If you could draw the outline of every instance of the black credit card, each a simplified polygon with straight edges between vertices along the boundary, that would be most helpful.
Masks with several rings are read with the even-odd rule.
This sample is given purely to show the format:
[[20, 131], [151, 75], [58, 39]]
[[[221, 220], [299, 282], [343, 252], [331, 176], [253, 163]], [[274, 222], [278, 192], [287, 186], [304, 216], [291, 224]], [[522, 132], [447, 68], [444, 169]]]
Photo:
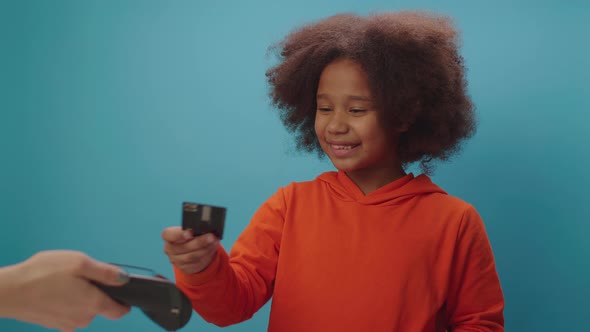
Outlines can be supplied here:
[[224, 227], [227, 208], [191, 202], [183, 202], [182, 221], [182, 229], [191, 229], [196, 237], [197, 236], [207, 233], [212, 233], [220, 239], [223, 237]]

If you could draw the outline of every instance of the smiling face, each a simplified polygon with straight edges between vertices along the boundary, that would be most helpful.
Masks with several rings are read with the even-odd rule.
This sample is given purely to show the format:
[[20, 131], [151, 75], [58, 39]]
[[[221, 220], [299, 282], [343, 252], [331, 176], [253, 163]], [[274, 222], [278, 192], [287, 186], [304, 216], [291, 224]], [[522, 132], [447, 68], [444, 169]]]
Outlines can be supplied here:
[[360, 64], [348, 59], [338, 59], [325, 67], [320, 77], [317, 93], [317, 106], [315, 122], [315, 132], [322, 148], [337, 169], [344, 171], [354, 180], [355, 175], [365, 177], [374, 174], [383, 174], [389, 171], [399, 172], [401, 166], [396, 156], [396, 150], [395, 137], [388, 135], [379, 121], [378, 111], [373, 103], [367, 76]]

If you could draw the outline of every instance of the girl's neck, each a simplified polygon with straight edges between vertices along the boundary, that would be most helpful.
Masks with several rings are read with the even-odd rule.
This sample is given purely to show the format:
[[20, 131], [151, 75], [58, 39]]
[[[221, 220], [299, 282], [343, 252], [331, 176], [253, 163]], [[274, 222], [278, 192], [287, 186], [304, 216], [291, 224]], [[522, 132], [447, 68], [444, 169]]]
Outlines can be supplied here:
[[368, 168], [346, 172], [347, 176], [354, 182], [365, 195], [367, 195], [376, 190], [388, 184], [405, 176], [406, 174], [401, 165], [397, 165], [396, 167]]

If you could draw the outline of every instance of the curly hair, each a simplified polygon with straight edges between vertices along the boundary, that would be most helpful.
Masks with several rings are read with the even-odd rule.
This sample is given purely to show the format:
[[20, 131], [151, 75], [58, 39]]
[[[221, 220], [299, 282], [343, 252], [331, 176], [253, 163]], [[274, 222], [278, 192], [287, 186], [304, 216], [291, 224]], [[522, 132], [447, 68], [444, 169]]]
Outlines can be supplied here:
[[431, 173], [433, 160], [446, 160], [460, 150], [461, 142], [474, 134], [476, 126], [473, 105], [466, 91], [465, 69], [462, 56], [458, 53], [458, 35], [450, 18], [429, 13], [416, 11], [404, 11], [395, 13], [384, 13], [363, 17], [353, 14], [336, 15], [302, 27], [292, 32], [281, 42], [268, 49], [277, 53], [280, 62], [266, 71], [266, 76], [269, 84], [272, 103], [279, 110], [281, 119], [288, 131], [295, 134], [298, 149], [323, 155], [314, 130], [316, 107], [316, 95], [320, 76], [326, 65], [339, 58], [348, 58], [360, 64], [368, 76], [370, 89], [384, 129], [393, 134], [403, 128], [397, 144], [397, 156], [404, 167], [418, 161], [425, 173]]

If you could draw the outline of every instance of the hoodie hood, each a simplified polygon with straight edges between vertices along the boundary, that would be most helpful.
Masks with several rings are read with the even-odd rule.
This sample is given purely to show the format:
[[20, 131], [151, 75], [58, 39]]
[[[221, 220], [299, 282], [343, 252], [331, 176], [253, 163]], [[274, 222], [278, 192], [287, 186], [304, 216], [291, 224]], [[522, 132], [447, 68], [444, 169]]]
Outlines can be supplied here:
[[342, 170], [337, 172], [327, 172], [320, 175], [318, 179], [326, 184], [336, 197], [345, 201], [353, 201], [365, 205], [391, 205], [400, 203], [418, 195], [426, 195], [434, 193], [447, 194], [446, 192], [432, 182], [430, 178], [423, 174], [416, 177], [411, 173], [376, 190], [366, 196], [360, 189]]

